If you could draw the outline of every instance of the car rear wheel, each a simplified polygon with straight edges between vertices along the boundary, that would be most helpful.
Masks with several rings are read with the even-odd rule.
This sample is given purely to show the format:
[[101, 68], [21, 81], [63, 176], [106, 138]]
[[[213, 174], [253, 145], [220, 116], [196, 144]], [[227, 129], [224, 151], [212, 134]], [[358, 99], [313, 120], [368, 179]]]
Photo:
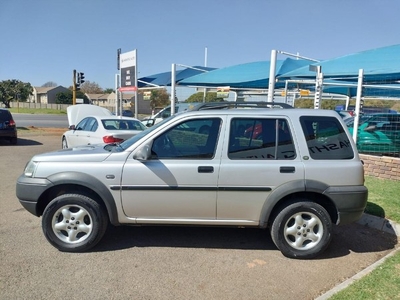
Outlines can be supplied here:
[[67, 149], [68, 148], [68, 144], [66, 139], [64, 136], [62, 139], [62, 149]]
[[100, 241], [104, 234], [108, 224], [108, 220], [105, 211], [101, 205], [92, 199], [84, 195], [78, 194], [64, 194], [53, 199], [46, 208], [43, 214], [42, 223], [43, 232], [47, 239], [53, 246], [61, 251], [68, 252], [80, 252], [85, 251], [93, 247]]
[[15, 145], [16, 145], [18, 140], [17, 137], [14, 137], [10, 139], [10, 144]]
[[292, 204], [280, 211], [274, 220], [271, 229], [271, 235], [274, 242], [283, 255], [292, 258], [312, 258], [317, 256], [327, 248], [331, 240], [332, 232], [332, 223], [328, 212], [320, 205], [313, 202], [301, 201]]

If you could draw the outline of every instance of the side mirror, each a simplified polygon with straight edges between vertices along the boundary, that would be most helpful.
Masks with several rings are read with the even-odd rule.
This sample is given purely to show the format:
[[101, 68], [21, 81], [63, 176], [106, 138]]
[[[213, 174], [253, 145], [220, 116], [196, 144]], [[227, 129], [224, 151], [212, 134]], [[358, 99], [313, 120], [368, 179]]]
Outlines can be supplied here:
[[155, 121], [155, 119], [149, 118], [151, 119], [147, 119], [141, 122], [147, 127], [150, 127], [154, 125]]
[[148, 160], [151, 156], [152, 141], [139, 147], [133, 156], [133, 159], [140, 161], [144, 161]]
[[155, 119], [149, 119], [146, 124], [147, 127], [150, 127], [154, 125], [155, 123]]
[[75, 130], [76, 129], [75, 125], [70, 125], [69, 128], [69, 130]]

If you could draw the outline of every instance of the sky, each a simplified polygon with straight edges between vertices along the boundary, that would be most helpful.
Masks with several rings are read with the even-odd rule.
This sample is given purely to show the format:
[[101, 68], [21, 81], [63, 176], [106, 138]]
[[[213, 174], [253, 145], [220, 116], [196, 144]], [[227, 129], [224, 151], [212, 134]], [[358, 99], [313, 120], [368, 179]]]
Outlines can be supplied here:
[[[245, 63], [270, 60], [272, 50], [279, 50], [321, 60], [330, 59], [358, 52], [400, 43], [399, 23], [400, 1], [394, 0], [192, 0], [0, 0], [0, 25], [2, 42], [0, 48], [0, 81], [14, 79], [40, 86], [50, 81], [66, 87], [71, 86], [73, 70], [84, 72], [86, 81], [95, 82], [102, 88], [115, 88], [115, 76], [117, 72], [117, 48], [123, 53], [136, 50], [138, 78], [171, 70], [172, 64], [191, 66], [205, 66], [219, 68]], [[279, 53], [278, 60], [287, 58]]]

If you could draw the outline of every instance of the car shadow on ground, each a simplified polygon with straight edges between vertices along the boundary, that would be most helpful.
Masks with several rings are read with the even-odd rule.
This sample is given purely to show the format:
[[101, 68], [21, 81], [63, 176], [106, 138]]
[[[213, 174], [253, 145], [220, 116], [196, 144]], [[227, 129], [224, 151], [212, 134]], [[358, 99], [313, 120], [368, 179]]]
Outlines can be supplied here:
[[272, 241], [268, 231], [259, 229], [250, 229], [210, 227], [163, 226], [145, 226], [141, 227], [131, 226], [123, 226], [119, 227], [109, 226], [108, 230], [103, 238], [93, 251], [111, 251], [135, 247], [162, 247], [195, 248], [211, 248], [234, 249], [247, 249], [256, 250], [260, 249], [273, 250], [277, 250]]
[[12, 147], [21, 146], [34, 146], [41, 145], [43, 144], [35, 140], [20, 138], [18, 138], [17, 143], [18, 144], [12, 145], [14, 144], [10, 144], [10, 142], [5, 140], [0, 140], [0, 146], [14, 146]]
[[[120, 227], [109, 226], [105, 235], [98, 245], [91, 250], [94, 252], [101, 252], [118, 250], [136, 247], [161, 247], [184, 248], [204, 248], [225, 249], [248, 250], [278, 250], [272, 240], [268, 230], [248, 228], [244, 229], [234, 228], [190, 227], [155, 226], [141, 227], [124, 226]], [[334, 226], [333, 236], [332, 241], [326, 251], [316, 259], [328, 259], [345, 256], [353, 252], [359, 253], [370, 252], [379, 252], [393, 249], [398, 243], [396, 236], [382, 232], [378, 230], [357, 224], [342, 226]]]

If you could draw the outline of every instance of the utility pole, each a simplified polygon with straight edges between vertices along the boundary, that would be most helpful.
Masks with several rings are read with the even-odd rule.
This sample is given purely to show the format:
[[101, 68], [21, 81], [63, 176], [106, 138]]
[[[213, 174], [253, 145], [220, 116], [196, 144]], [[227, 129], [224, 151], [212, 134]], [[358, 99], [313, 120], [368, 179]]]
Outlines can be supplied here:
[[73, 103], [71, 104], [75, 105], [76, 103], [76, 71], [74, 68], [73, 73], [73, 92], [72, 90], [73, 98], [72, 96]]

